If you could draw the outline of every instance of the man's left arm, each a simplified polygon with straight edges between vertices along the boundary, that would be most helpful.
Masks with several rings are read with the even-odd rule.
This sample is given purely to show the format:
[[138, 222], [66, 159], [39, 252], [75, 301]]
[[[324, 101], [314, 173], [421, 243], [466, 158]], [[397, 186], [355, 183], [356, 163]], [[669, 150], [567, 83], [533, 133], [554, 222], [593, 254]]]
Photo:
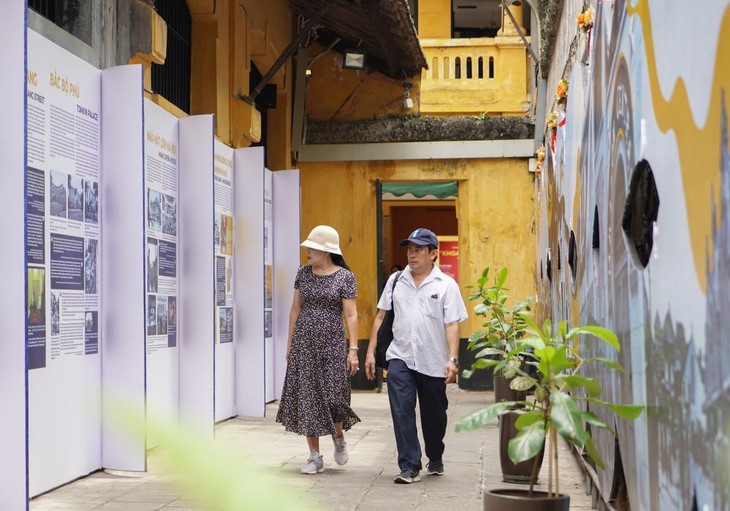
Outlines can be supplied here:
[[454, 360], [458, 360], [459, 342], [459, 321], [454, 321], [445, 325], [446, 336], [449, 353], [449, 360], [446, 364], [444, 370], [444, 375], [447, 383], [455, 383], [458, 372], [458, 367]]

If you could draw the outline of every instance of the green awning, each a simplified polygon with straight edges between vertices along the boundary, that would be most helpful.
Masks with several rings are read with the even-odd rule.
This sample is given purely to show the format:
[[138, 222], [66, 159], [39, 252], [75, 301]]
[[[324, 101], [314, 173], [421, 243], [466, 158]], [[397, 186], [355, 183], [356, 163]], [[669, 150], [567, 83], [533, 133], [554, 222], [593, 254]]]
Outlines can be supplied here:
[[454, 198], [458, 196], [458, 186], [456, 181], [450, 182], [387, 182], [382, 184], [382, 193], [400, 197], [407, 194], [411, 194], [416, 197], [421, 198], [428, 196], [433, 196], [439, 199]]

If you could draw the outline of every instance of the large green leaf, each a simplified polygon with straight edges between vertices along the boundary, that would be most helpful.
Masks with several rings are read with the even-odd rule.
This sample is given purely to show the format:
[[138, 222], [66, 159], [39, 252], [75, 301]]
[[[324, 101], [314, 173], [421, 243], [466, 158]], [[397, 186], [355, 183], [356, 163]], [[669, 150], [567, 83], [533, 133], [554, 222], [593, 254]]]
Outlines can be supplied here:
[[544, 421], [538, 420], [523, 428], [519, 432], [508, 444], [508, 455], [515, 464], [532, 458], [537, 455], [544, 446], [546, 433]]
[[551, 375], [552, 374], [558, 373], [566, 369], [573, 368], [576, 364], [576, 359], [568, 357], [568, 348], [564, 345], [558, 345], [551, 354], [546, 348], [546, 353], [550, 357], [545, 359], [547, 363], [552, 369]]
[[600, 396], [602, 389], [600, 384], [597, 380], [579, 375], [569, 375], [562, 378], [562, 381], [566, 382], [570, 387], [570, 389], [575, 389], [581, 387], [585, 388], [588, 396], [593, 397]]
[[483, 426], [505, 412], [511, 407], [515, 406], [517, 403], [509, 401], [503, 401], [479, 410], [461, 418], [455, 423], [455, 429], [457, 432], [473, 430]]
[[624, 368], [617, 362], [613, 360], [606, 358], [596, 357], [594, 358], [589, 358], [584, 360], [585, 363], [592, 362], [598, 362], [611, 369], [619, 371], [624, 372]]
[[550, 393], [551, 409], [550, 418], [558, 433], [569, 441], [583, 448], [588, 435], [582, 423], [581, 413], [574, 400], [566, 393], [558, 391], [554, 391]]
[[571, 329], [567, 336], [569, 339], [579, 334], [589, 334], [597, 338], [602, 340], [613, 347], [616, 351], [620, 351], [620, 344], [615, 333], [606, 328], [598, 326], [582, 326]]
[[472, 364], [471, 369], [476, 370], [484, 369], [495, 366], [500, 362], [494, 359], [484, 358], [479, 358]]
[[604, 463], [599, 453], [595, 447], [592, 437], [589, 436], [585, 444], [585, 448], [587, 453], [589, 457], [599, 468], [604, 469], [605, 467]]
[[496, 286], [499, 288], [502, 288], [507, 278], [509, 271], [507, 267], [504, 267], [500, 272], [497, 278]]
[[536, 380], [534, 378], [523, 376], [515, 376], [510, 382], [510, 388], [517, 391], [526, 391], [533, 387], [536, 383]]
[[522, 413], [515, 422], [515, 427], [519, 430], [523, 429], [530, 426], [534, 423], [540, 421], [544, 425], [544, 415], [542, 409], [536, 409]]
[[645, 407], [641, 405], [627, 404], [620, 404], [606, 403], [606, 405], [612, 410], [620, 417], [624, 419], [631, 420], [635, 419], [644, 411]]
[[485, 315], [487, 311], [488, 313], [488, 308], [484, 303], [480, 303], [480, 304], [475, 305], [473, 309], [475, 314], [480, 315]]
[[611, 426], [605, 422], [601, 420], [591, 412], [583, 412], [582, 415], [583, 420], [590, 425], [599, 427], [607, 430], [614, 434], [616, 433]]
[[531, 337], [526, 337], [519, 340], [520, 345], [522, 345], [533, 348], [535, 350], [544, 349], [546, 345], [544, 341], [539, 337], [533, 336], [529, 336]]

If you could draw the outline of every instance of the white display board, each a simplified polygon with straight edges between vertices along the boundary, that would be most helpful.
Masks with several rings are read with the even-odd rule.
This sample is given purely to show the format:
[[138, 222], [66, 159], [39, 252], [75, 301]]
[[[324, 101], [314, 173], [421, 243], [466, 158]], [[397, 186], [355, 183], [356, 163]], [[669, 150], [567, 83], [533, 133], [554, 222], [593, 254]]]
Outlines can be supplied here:
[[264, 332], [265, 354], [265, 397], [267, 403], [275, 400], [274, 370], [274, 279], [274, 242], [273, 219], [274, 215], [273, 204], [273, 174], [269, 169], [265, 169], [264, 174], [264, 265], [265, 269], [264, 288], [265, 292], [264, 303]]
[[24, 104], [26, 76], [25, 61], [25, 31], [26, 23], [25, 2], [11, 2], [3, 7], [0, 22], [0, 67], [4, 75], [0, 83], [0, 97], [4, 98], [2, 121], [0, 125], [0, 152], [3, 162], [0, 166], [0, 175], [3, 185], [0, 189], [0, 202], [3, 208], [0, 217], [0, 229], [3, 234], [3, 248], [0, 252], [0, 280], [3, 284], [4, 293], [0, 293], [0, 413], [3, 417], [0, 438], [0, 501], [4, 508], [18, 510], [27, 509], [28, 496], [26, 482], [27, 471], [25, 326], [25, 315], [24, 228], [24, 159], [25, 119]]
[[300, 178], [298, 170], [281, 170], [273, 173], [273, 259], [274, 273], [273, 336], [273, 393], [275, 399], [280, 399], [286, 370], [286, 351], [288, 340], [289, 317], [294, 293], [294, 282], [297, 270], [300, 265]]
[[238, 149], [234, 151], [234, 166], [235, 170], [234, 195], [236, 210], [234, 221], [234, 286], [236, 290], [234, 335], [235, 351], [235, 402], [237, 415], [256, 417], [264, 417], [266, 400], [265, 391], [264, 296], [265, 277], [264, 272], [264, 224], [264, 153], [262, 147]]
[[101, 316], [102, 390], [102, 467], [130, 471], [142, 471], [146, 469], [146, 436], [142, 428], [130, 429], [129, 424], [124, 424], [124, 418], [136, 417], [141, 419], [145, 415], [146, 325], [145, 302], [146, 293], [145, 270], [146, 260], [144, 175], [144, 135], [143, 68], [139, 65], [109, 68], [102, 72], [102, 110], [110, 121], [102, 129], [102, 159], [101, 220], [106, 232], [114, 234], [102, 237], [103, 287]]
[[180, 256], [179, 339], [180, 375], [179, 386], [180, 424], [199, 438], [214, 438], [214, 349], [215, 321], [215, 254], [213, 245], [214, 225], [211, 219], [214, 209], [214, 121], [213, 115], [201, 115], [179, 119], [179, 153]]
[[[148, 420], [176, 426], [179, 419], [179, 388], [180, 368], [178, 348], [178, 218], [178, 168], [179, 162], [178, 119], [146, 98], [144, 102], [144, 208], [145, 251], [146, 257], [145, 270], [146, 352], [147, 356], [146, 375], [146, 407]], [[155, 447], [160, 440], [148, 435], [147, 448]]]
[[234, 241], [234, 169], [233, 165], [234, 153], [232, 149], [219, 141], [215, 141], [214, 164], [214, 231], [215, 271], [215, 421], [221, 421], [235, 416], [234, 373], [234, 345], [233, 341], [235, 324], [234, 309], [234, 285], [233, 270], [235, 246]]
[[101, 459], [101, 362], [99, 354], [99, 316], [101, 288], [100, 209], [99, 196], [101, 141], [101, 71], [28, 29], [28, 60], [26, 205], [27, 353], [28, 369], [29, 487], [32, 496], [98, 469]]

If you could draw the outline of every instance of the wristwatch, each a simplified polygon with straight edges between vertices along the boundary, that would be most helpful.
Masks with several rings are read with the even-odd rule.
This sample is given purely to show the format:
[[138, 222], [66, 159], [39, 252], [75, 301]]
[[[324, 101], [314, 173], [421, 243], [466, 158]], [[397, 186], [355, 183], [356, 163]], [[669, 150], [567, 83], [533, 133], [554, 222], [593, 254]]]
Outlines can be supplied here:
[[449, 357], [449, 361], [454, 364], [458, 369], [459, 367], [459, 362], [458, 358], [454, 357], [451, 357], [450, 359]]

